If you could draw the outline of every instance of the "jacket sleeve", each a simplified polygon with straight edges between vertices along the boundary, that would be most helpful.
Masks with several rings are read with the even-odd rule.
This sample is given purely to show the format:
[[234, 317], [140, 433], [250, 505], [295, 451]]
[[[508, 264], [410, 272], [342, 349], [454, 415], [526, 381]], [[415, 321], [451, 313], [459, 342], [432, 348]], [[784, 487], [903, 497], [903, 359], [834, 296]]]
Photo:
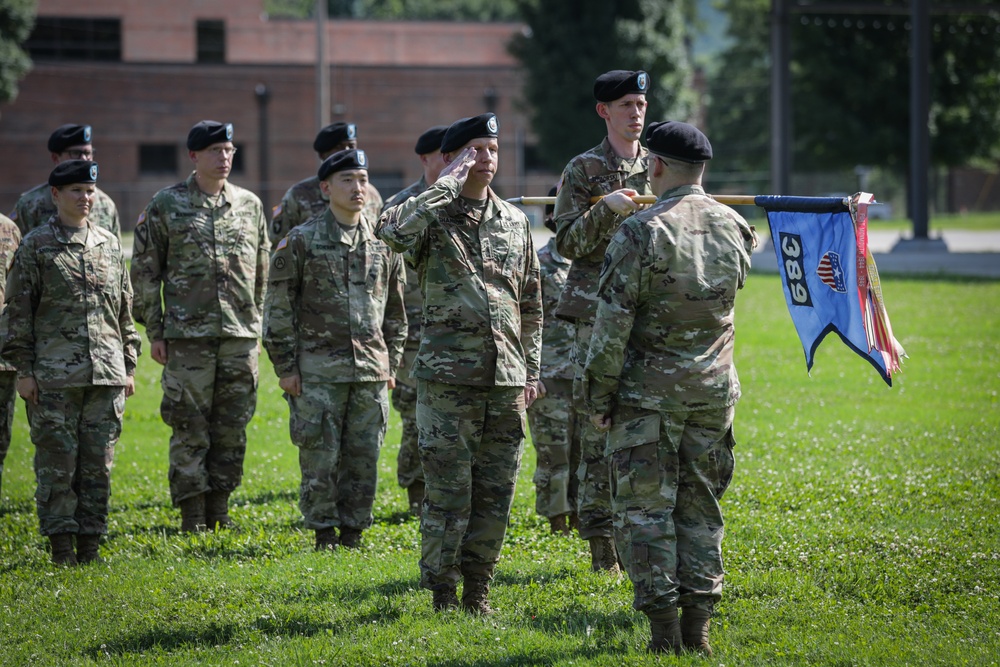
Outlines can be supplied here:
[[133, 292], [125, 258], [123, 252], [120, 256], [121, 296], [118, 317], [119, 330], [122, 341], [126, 375], [134, 376], [138, 358], [141, 353], [141, 337], [135, 325], [132, 314], [133, 302]]
[[268, 235], [267, 222], [261, 207], [258, 214], [257, 227], [258, 243], [255, 282], [255, 291], [254, 298], [258, 313], [262, 312], [265, 294], [267, 287], [270, 262], [270, 250], [271, 246]]
[[540, 369], [542, 349], [543, 309], [540, 269], [537, 253], [535, 250], [530, 228], [527, 228], [527, 264], [522, 283], [520, 304], [521, 318], [521, 343], [525, 354], [526, 368], [526, 385], [533, 385], [540, 377]]
[[297, 363], [298, 343], [296, 315], [301, 287], [302, 273], [302, 249], [297, 242], [297, 234], [290, 237], [286, 237], [278, 243], [271, 259], [271, 268], [268, 288], [265, 297], [263, 315], [263, 343], [273, 364], [276, 375], [281, 378], [301, 373]]
[[562, 184], [557, 194], [554, 212], [554, 219], [557, 225], [556, 244], [559, 253], [569, 259], [575, 259], [589, 255], [600, 247], [623, 220], [607, 206], [603, 199], [591, 205], [591, 190], [588, 184], [583, 163], [573, 161], [565, 170], [562, 177]]
[[41, 294], [41, 283], [37, 265], [36, 253], [30, 244], [21, 244], [15, 253], [7, 284], [5, 305], [0, 326], [3, 336], [2, 357], [16, 368], [19, 377], [32, 376], [34, 371], [35, 351], [34, 316]]
[[387, 298], [382, 325], [382, 334], [387, 347], [389, 360], [389, 372], [392, 377], [396, 377], [401, 363], [408, 334], [408, 323], [404, 300], [404, 296], [406, 288], [406, 278], [405, 269], [402, 258], [394, 252], [389, 252], [390, 268], [387, 289]]
[[590, 414], [610, 415], [614, 396], [618, 389], [620, 377], [640, 295], [642, 277], [642, 263], [641, 248], [634, 233], [627, 225], [623, 225], [611, 240], [605, 258], [605, 265], [601, 274], [598, 291], [599, 303], [584, 373], [584, 396]]
[[135, 295], [134, 306], [135, 321], [145, 326], [148, 339], [152, 342], [164, 339], [164, 311], [162, 301], [162, 287], [165, 279], [168, 245], [166, 215], [161, 209], [155, 197], [140, 216], [134, 235], [131, 280]]
[[377, 234], [390, 248], [399, 253], [414, 267], [419, 266], [426, 244], [426, 229], [437, 220], [436, 210], [448, 205], [457, 197], [463, 187], [452, 176], [444, 176], [424, 192], [387, 211], [379, 222]]

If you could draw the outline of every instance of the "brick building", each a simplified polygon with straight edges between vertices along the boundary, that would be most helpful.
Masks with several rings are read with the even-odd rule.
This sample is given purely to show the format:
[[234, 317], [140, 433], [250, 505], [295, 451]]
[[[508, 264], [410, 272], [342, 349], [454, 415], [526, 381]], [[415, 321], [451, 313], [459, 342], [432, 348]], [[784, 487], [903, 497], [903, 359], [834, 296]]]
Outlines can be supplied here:
[[[101, 187], [117, 201], [125, 229], [131, 229], [137, 216], [154, 192], [187, 176], [191, 166], [184, 144], [189, 127], [202, 118], [234, 122], [238, 155], [231, 180], [258, 193], [272, 207], [291, 184], [315, 172], [318, 162], [310, 147], [317, 128], [316, 23], [311, 20], [272, 19], [263, 14], [261, 0], [94, 0], [86, 4], [68, 0], [39, 0], [37, 26], [27, 45], [35, 62], [14, 103], [0, 106], [0, 143], [11, 158], [0, 164], [0, 210], [10, 212], [19, 193], [45, 180], [52, 166], [45, 144], [52, 129], [68, 121], [93, 125], [96, 159], [101, 165]], [[494, 187], [502, 196], [545, 193], [558, 175], [531, 170], [531, 133], [519, 100], [522, 75], [505, 46], [521, 25], [436, 22], [381, 22], [330, 20], [325, 33], [332, 121], [341, 120], [358, 124], [359, 145], [370, 154], [372, 179], [386, 197], [420, 176], [420, 166], [411, 149], [416, 138], [425, 128], [492, 109], [501, 120], [501, 161]]]

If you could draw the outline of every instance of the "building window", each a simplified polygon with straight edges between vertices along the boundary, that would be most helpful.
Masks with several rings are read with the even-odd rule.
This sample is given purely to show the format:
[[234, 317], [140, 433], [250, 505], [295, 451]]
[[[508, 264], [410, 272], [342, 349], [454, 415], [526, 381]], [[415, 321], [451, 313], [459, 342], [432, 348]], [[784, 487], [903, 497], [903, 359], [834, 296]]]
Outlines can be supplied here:
[[139, 174], [145, 176], [177, 175], [178, 170], [178, 148], [172, 144], [140, 144], [139, 149]]
[[31, 57], [39, 61], [50, 60], [105, 61], [120, 62], [122, 49], [121, 26], [121, 19], [72, 18], [45, 16], [38, 16], [33, 30], [25, 46]]
[[245, 148], [242, 144], [234, 144], [237, 150], [233, 157], [231, 173], [236, 174], [243, 174], [245, 170], [245, 159], [246, 155]]
[[223, 20], [198, 20], [196, 24], [197, 46], [197, 63], [225, 63], [225, 24]]

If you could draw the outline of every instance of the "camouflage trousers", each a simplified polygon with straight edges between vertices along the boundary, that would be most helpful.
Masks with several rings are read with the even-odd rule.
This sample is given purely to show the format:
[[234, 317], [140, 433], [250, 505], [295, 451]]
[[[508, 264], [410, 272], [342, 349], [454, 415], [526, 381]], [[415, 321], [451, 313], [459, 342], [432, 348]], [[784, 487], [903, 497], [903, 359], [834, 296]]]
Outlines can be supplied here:
[[536, 451], [536, 468], [533, 480], [536, 492], [536, 511], [542, 516], [548, 518], [576, 512], [576, 496], [578, 484], [574, 474], [574, 461], [579, 466], [579, 442], [575, 437], [575, 412], [572, 399], [572, 381], [568, 379], [545, 379], [544, 383], [547, 391], [545, 396], [536, 400], [527, 412], [532, 442]]
[[168, 476], [173, 504], [209, 491], [232, 491], [241, 483], [246, 446], [246, 428], [255, 411], [258, 379], [258, 341], [248, 338], [168, 339], [168, 359], [161, 378], [163, 393], [161, 412], [162, 419], [171, 429]]
[[400, 487], [408, 488], [416, 482], [423, 482], [424, 478], [418, 454], [418, 432], [416, 420], [417, 391], [416, 380], [410, 377], [408, 370], [416, 351], [407, 350], [404, 355], [404, 364], [397, 378], [397, 383], [391, 394], [392, 406], [400, 416], [402, 433], [399, 451], [397, 457], [397, 480]]
[[27, 404], [31, 440], [35, 446], [34, 462], [37, 486], [35, 497], [41, 535], [45, 536], [63, 533], [94, 535], [106, 533], [110, 493], [110, 479], [114, 449], [121, 432], [125, 400], [124, 386], [90, 386], [55, 390], [39, 390], [38, 405]]
[[721, 596], [724, 574], [721, 547], [724, 531], [720, 501], [732, 478], [734, 470], [733, 408], [663, 413], [630, 406], [619, 406], [613, 413], [608, 449], [612, 476], [612, 498], [616, 546], [634, 587], [634, 608], [649, 614], [674, 605], [701, 608], [711, 612]]
[[525, 435], [525, 407], [522, 387], [484, 387], [448, 384], [418, 380], [417, 418], [419, 431], [419, 454], [425, 477], [426, 488], [421, 517], [421, 586], [428, 589], [456, 583], [461, 577], [492, 577], [505, 537]]
[[386, 429], [389, 408], [386, 382], [328, 383], [304, 382], [301, 396], [285, 395], [290, 407], [290, 434], [292, 442], [298, 447], [301, 476], [299, 508], [303, 515], [305, 528], [312, 530], [335, 527], [365, 530], [372, 524], [372, 509], [377, 486], [378, 460]]
[[12, 433], [12, 428], [15, 409], [17, 374], [13, 371], [0, 371], [0, 483], [2, 483], [2, 475], [4, 468], [4, 462], [9, 449]]
[[608, 463], [605, 455], [606, 435], [596, 430], [590, 420], [586, 405], [582, 380], [594, 324], [578, 320], [575, 329], [575, 341], [572, 358], [574, 368], [573, 399], [579, 418], [577, 422], [580, 445], [580, 463], [576, 472], [579, 484], [577, 508], [579, 516], [579, 535], [583, 540], [598, 537], [612, 537], [612, 516], [610, 502], [610, 481]]

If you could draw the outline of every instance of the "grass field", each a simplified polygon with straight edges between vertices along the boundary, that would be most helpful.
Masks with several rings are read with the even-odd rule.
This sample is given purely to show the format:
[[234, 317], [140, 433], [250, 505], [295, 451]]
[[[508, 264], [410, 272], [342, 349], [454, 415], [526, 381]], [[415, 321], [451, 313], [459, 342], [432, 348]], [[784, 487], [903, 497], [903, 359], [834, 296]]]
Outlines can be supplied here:
[[431, 612], [429, 593], [418, 588], [419, 533], [394, 478], [398, 425], [394, 419], [381, 460], [374, 524], [361, 551], [315, 554], [309, 534], [299, 529], [297, 455], [287, 438], [287, 411], [269, 367], [262, 370], [258, 411], [252, 423], [244, 484], [235, 494], [238, 531], [192, 536], [178, 534], [178, 513], [169, 506], [166, 480], [168, 431], [158, 418], [158, 368], [143, 355], [136, 395], [129, 402], [115, 465], [110, 533], [102, 548], [105, 564], [69, 569], [51, 567], [34, 515], [31, 449], [23, 419], [19, 420], [4, 473], [0, 536], [0, 665], [429, 665], [437, 667], [523, 665], [997, 665], [1000, 651], [1000, 282], [886, 280], [883, 286], [893, 324], [910, 357], [891, 388], [835, 338], [820, 347], [810, 378], [775, 276], [753, 276], [738, 303], [738, 363], [745, 393], [737, 412], [737, 473], [725, 500], [727, 581], [712, 629], [713, 658], [654, 658], [644, 651], [649, 626], [631, 607], [631, 584], [591, 573], [584, 541], [551, 537], [533, 510], [533, 449], [526, 449], [511, 526], [491, 598], [497, 615], [484, 619]]

